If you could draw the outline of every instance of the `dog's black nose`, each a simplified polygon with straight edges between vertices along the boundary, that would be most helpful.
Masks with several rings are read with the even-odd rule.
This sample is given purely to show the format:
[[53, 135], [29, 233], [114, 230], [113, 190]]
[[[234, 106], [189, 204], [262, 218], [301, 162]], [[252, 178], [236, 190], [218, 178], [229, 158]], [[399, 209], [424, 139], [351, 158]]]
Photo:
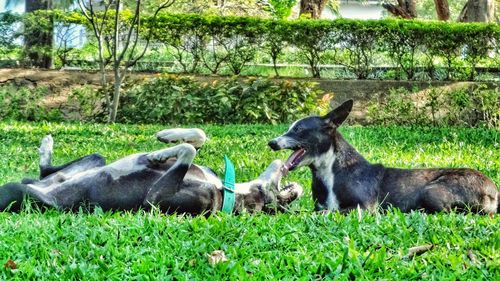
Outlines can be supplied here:
[[276, 150], [280, 150], [281, 149], [279, 145], [278, 146], [278, 142], [274, 139], [270, 141], [269, 140], [268, 144], [270, 148], [276, 151]]

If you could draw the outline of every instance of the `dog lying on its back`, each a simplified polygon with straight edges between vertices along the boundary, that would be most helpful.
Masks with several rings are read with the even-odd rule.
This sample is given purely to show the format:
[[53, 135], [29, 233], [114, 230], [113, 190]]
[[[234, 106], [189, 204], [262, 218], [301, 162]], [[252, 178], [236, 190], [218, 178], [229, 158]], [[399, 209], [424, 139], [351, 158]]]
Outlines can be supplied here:
[[365, 209], [374, 209], [379, 205], [384, 208], [392, 206], [397, 207], [406, 212], [413, 210], [421, 210], [432, 212], [456, 210], [486, 213], [494, 213], [498, 212], [499, 193], [494, 183], [480, 172], [472, 169], [405, 169], [387, 168], [380, 164], [371, 164], [362, 157], [342, 136], [337, 129], [347, 117], [352, 108], [353, 101], [349, 100], [323, 117], [308, 117], [294, 122], [285, 134], [270, 141], [269, 145], [273, 150], [290, 149], [294, 151], [285, 164], [286, 170], [292, 170], [301, 166], [309, 166], [312, 172], [312, 191], [316, 210], [335, 210], [348, 211], [359, 206]]
[[[51, 136], [45, 136], [40, 147], [40, 180], [25, 179], [22, 183], [10, 183], [0, 187], [0, 212], [10, 207], [10, 211], [19, 208], [25, 194], [48, 206], [60, 209], [76, 209], [84, 203], [94, 206], [98, 206], [104, 210], [125, 210], [148, 209], [155, 206], [164, 212], [172, 213], [207, 214], [221, 210], [225, 195], [221, 181], [210, 168], [193, 164], [197, 148], [201, 147], [207, 138], [201, 129], [171, 129], [162, 131], [157, 134], [157, 139], [165, 143], [178, 142], [185, 142], [172, 147], [148, 153], [140, 153], [128, 156], [106, 165], [103, 157], [97, 154], [93, 154], [60, 166], [51, 165], [53, 141]], [[234, 212], [239, 214], [242, 210], [272, 212], [285, 209], [293, 201], [302, 195], [302, 188], [297, 182], [281, 186], [281, 178], [286, 172], [281, 161], [275, 159], [258, 178], [249, 182], [236, 184], [234, 193], [235, 195]]]

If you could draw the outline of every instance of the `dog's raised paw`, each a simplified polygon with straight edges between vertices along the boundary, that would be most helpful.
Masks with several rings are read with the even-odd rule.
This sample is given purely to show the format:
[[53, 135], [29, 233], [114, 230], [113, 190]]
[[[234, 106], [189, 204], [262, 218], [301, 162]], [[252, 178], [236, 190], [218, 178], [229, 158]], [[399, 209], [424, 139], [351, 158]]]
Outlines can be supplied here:
[[190, 129], [182, 128], [176, 128], [172, 129], [168, 129], [160, 131], [156, 135], [157, 139], [161, 141], [166, 143], [170, 143], [183, 142], [191, 144], [195, 147], [198, 148], [202, 146], [206, 140], [206, 135], [203, 130], [195, 128], [188, 128]]
[[51, 135], [50, 134], [45, 136], [44, 136], [41, 142], [41, 144], [39, 148], [39, 152], [41, 153], [46, 152], [51, 152], [53, 149], [53, 139]]
[[162, 153], [158, 153], [152, 152], [154, 153], [150, 153], [147, 157], [149, 162], [154, 163], [162, 163], [166, 161], [167, 160]]
[[53, 139], [51, 135], [46, 135], [42, 140], [39, 149], [40, 161], [40, 165], [42, 166], [46, 165], [50, 165], [53, 149]]

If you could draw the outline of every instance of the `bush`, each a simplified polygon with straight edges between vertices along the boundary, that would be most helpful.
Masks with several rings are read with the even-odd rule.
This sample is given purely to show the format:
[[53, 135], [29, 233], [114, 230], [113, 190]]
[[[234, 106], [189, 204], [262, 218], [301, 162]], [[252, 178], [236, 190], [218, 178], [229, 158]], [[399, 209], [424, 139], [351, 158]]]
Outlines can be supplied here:
[[134, 88], [123, 95], [121, 111], [118, 119], [123, 122], [156, 123], [217, 123], [221, 124], [230, 123], [285, 123], [293, 120], [300, 116], [306, 115], [318, 109], [318, 97], [322, 92], [316, 88], [314, 83], [302, 81], [291, 82], [286, 80], [276, 82], [265, 79], [249, 79], [243, 80], [235, 78], [219, 81], [200, 83], [191, 78], [171, 76], [167, 76], [153, 79], [144, 84]]
[[416, 93], [412, 93], [404, 88], [391, 90], [387, 96], [379, 96], [377, 100], [370, 102], [368, 107], [367, 118], [368, 123], [380, 125], [437, 125], [474, 127], [483, 126], [500, 129], [500, 90], [498, 87], [493, 89], [489, 88], [485, 85], [481, 85], [452, 90], [439, 90], [439, 88], [432, 88], [426, 91]]
[[28, 87], [19, 87], [11, 85], [0, 86], [0, 100], [2, 101], [0, 104], [0, 120], [8, 119], [22, 121], [38, 121], [42, 120], [55, 121], [62, 120], [58, 110], [50, 109], [42, 105], [42, 100], [48, 91], [46, 87], [36, 87], [32, 88]]
[[68, 98], [68, 105], [72, 108], [71, 115], [73, 116], [67, 116], [71, 119], [82, 121], [101, 121], [106, 120], [105, 101], [103, 90], [92, 86], [87, 85], [82, 87], [77, 87], [72, 90]]
[[291, 21], [264, 19], [245, 17], [222, 17], [199, 15], [163, 14], [154, 22], [147, 23], [155, 30], [155, 38], [172, 47], [178, 61], [186, 71], [196, 69], [184, 67], [185, 61], [201, 62], [213, 73], [219, 73], [222, 66], [229, 66], [234, 74], [239, 74], [247, 62], [253, 61], [255, 50], [263, 50], [271, 58], [275, 66], [277, 58], [285, 46], [297, 49], [310, 66], [313, 77], [320, 77], [319, 65], [326, 62], [325, 52], [334, 52], [332, 62], [344, 66], [360, 79], [368, 78], [376, 56], [388, 55], [398, 69], [398, 78], [403, 71], [408, 79], [413, 79], [418, 65], [425, 66], [429, 77], [434, 78], [436, 74], [436, 60], [446, 67], [445, 79], [464, 78], [454, 71], [463, 65], [469, 68], [469, 72], [465, 79], [474, 79], [477, 65], [482, 62], [489, 60], [489, 54], [493, 53], [500, 38], [500, 28], [497, 24], [474, 23], [455, 23], [428, 21], [387, 19], [383, 20], [350, 20], [346, 19], [328, 20], [303, 20]]

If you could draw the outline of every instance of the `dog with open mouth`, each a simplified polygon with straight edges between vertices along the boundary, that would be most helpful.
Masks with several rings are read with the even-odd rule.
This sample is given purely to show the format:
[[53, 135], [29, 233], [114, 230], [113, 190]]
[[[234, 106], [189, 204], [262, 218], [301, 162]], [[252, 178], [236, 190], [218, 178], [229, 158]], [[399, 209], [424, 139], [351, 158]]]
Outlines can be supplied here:
[[167, 213], [210, 214], [221, 210], [229, 195], [233, 198], [229, 212], [238, 213], [244, 210], [252, 212], [262, 211], [269, 213], [285, 210], [290, 203], [301, 196], [303, 192], [302, 186], [294, 182], [282, 185], [281, 180], [288, 169], [281, 160], [274, 160], [257, 179], [243, 183], [236, 183], [231, 194], [224, 192], [227, 188], [210, 168], [194, 164], [193, 161], [197, 151], [206, 141], [206, 135], [201, 129], [166, 129], [157, 133], [157, 139], [165, 143], [182, 142], [174, 146], [153, 152], [133, 154], [106, 165], [104, 158], [96, 153], [60, 166], [51, 165], [53, 146], [53, 138], [49, 135], [44, 137], [39, 148], [40, 158], [40, 180], [26, 179], [19, 183], [10, 183], [0, 187], [0, 211], [19, 209], [25, 194], [45, 205], [64, 210], [74, 210], [83, 204], [87, 206], [97, 206], [105, 210], [124, 210], [149, 209], [154, 206]]
[[392, 206], [400, 209], [405, 212], [413, 210], [423, 210], [430, 213], [434, 212], [455, 210], [485, 213], [498, 213], [499, 192], [492, 180], [476, 170], [463, 168], [459, 169], [436, 168], [432, 169], [407, 169], [387, 168], [380, 164], [371, 164], [348, 143], [337, 129], [345, 120], [351, 111], [353, 104], [353, 100], [348, 100], [324, 116], [312, 116], [301, 119], [293, 123], [285, 134], [272, 140], [267, 144], [274, 150], [289, 149], [293, 151], [284, 165], [285, 169], [291, 171], [299, 167], [308, 166], [312, 172], [312, 193], [316, 210], [338, 210], [347, 212], [354, 208], [360, 207], [364, 209], [374, 210], [378, 207], [387, 208]]

